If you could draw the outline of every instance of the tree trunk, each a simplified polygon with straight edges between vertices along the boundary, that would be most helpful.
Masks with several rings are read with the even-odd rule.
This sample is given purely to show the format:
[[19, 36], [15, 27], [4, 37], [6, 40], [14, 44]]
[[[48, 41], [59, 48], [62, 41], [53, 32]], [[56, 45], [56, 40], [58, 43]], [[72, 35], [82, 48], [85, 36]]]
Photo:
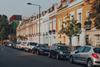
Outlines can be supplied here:
[[69, 46], [70, 50], [72, 51], [72, 36], [69, 36], [69, 41], [70, 39]]

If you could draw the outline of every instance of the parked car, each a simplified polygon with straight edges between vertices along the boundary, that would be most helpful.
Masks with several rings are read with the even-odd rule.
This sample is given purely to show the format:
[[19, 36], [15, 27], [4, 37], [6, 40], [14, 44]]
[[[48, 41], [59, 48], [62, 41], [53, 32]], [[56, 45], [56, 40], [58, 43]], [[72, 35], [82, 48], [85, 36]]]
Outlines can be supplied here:
[[48, 55], [49, 51], [49, 47], [48, 46], [43, 44], [40, 44], [36, 46], [33, 50], [37, 55]]
[[13, 45], [10, 43], [8, 43], [7, 46], [10, 47]]
[[24, 50], [25, 46], [26, 48], [27, 42], [22, 42], [18, 44], [17, 43], [16, 47], [21, 50]]
[[70, 60], [71, 63], [75, 62], [85, 64], [88, 66], [86, 67], [92, 67], [96, 65], [98, 66], [99, 65], [100, 67], [100, 47], [87, 46], [83, 46], [81, 47], [76, 50], [72, 52], [71, 51]]
[[26, 51], [32, 52], [32, 50], [35, 46], [36, 48], [37, 43], [32, 42], [28, 42], [24, 49]]
[[17, 50], [19, 47], [20, 44], [21, 46], [21, 42], [17, 42], [16, 45]]
[[16, 43], [10, 42], [6, 45], [9, 47], [14, 47], [16, 45], [14, 44]]
[[14, 48], [16, 48], [16, 42], [12, 42], [14, 43], [11, 43], [11, 47]]
[[70, 55], [70, 52], [68, 47], [64, 45], [58, 44], [54, 44], [50, 47], [50, 51], [48, 57], [49, 57], [53, 58], [51, 57], [58, 59], [68, 59]]

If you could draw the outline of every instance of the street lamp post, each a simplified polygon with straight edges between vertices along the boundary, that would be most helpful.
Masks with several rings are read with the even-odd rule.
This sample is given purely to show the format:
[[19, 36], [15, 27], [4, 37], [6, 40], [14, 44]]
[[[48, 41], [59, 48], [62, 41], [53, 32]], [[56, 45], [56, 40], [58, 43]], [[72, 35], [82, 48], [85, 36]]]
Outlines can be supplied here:
[[41, 6], [36, 4], [28, 3], [27, 4], [29, 5], [38, 6], [39, 10], [39, 45], [40, 43], [40, 14]]

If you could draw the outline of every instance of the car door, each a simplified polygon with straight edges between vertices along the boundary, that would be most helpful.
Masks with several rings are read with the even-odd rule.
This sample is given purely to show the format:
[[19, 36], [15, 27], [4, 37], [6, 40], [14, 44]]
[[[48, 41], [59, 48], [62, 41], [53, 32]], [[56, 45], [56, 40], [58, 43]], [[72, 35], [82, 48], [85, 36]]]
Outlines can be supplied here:
[[90, 53], [91, 47], [87, 46], [86, 46], [82, 52], [81, 51], [80, 56], [81, 60], [80, 58], [81, 63], [86, 64], [88, 58]]
[[80, 64], [81, 60], [80, 62], [81, 58], [81, 55], [83, 51], [85, 48], [83, 45], [82, 47], [81, 47], [76, 50], [74, 56], [73, 54], [73, 59], [75, 62], [79, 62]]

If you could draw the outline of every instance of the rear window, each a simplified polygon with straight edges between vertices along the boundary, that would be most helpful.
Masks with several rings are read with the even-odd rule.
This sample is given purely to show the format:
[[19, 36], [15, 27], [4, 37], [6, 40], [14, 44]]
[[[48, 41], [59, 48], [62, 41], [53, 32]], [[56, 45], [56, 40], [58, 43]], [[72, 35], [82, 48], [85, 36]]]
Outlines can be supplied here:
[[100, 53], [100, 48], [94, 48], [94, 52], [96, 53]]

